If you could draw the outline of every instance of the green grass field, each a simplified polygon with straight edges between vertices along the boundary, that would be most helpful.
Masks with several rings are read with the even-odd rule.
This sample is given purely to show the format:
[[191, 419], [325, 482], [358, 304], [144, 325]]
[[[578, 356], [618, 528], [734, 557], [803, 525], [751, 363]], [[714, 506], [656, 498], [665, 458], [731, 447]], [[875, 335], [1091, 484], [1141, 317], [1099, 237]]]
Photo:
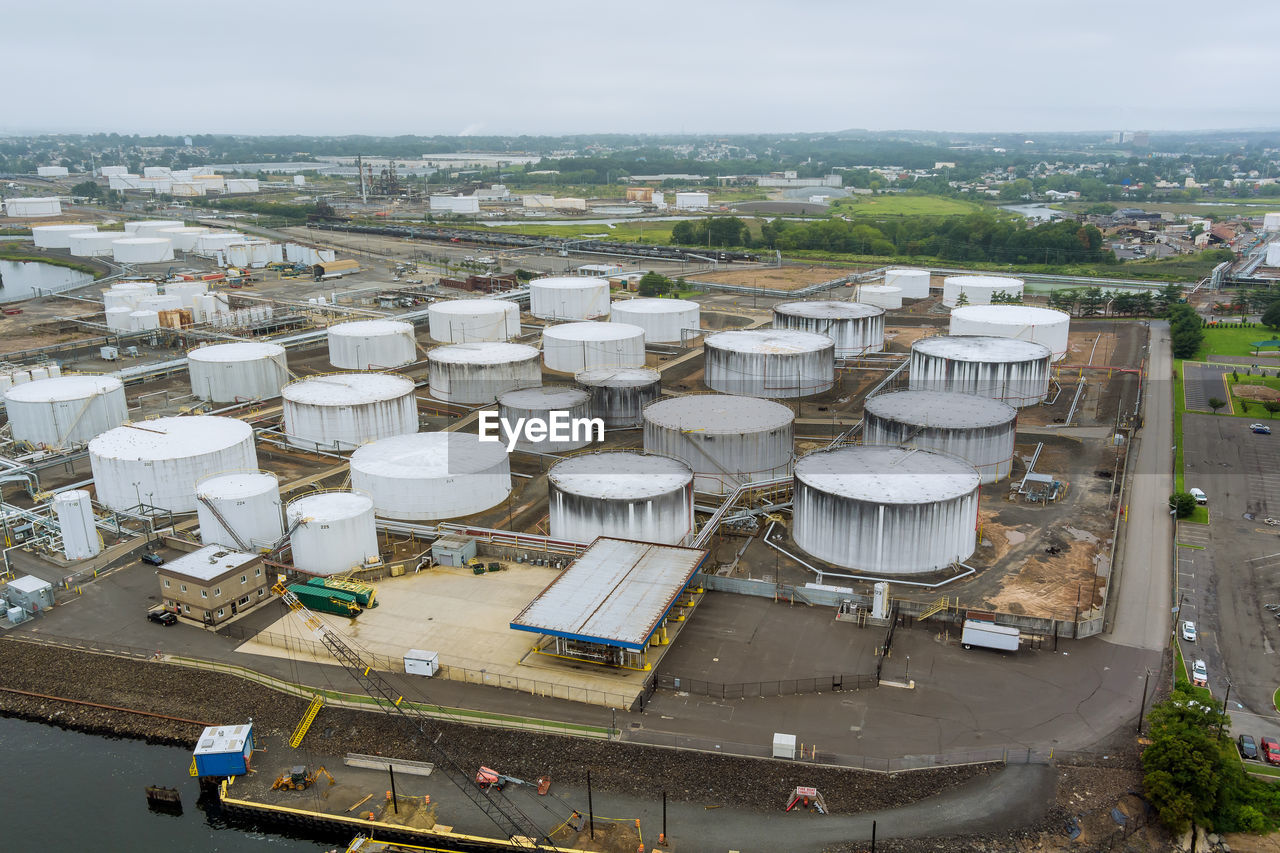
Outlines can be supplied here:
[[941, 196], [888, 194], [867, 196], [857, 195], [832, 201], [831, 213], [858, 216], [950, 216], [990, 210], [987, 205]]
[[606, 235], [600, 238], [625, 242], [660, 244], [669, 244], [673, 223], [651, 222], [624, 222], [616, 224], [613, 228], [602, 225], [574, 224], [527, 224], [504, 226], [496, 226], [491, 230], [545, 237], [578, 238], [587, 235]]
[[[1255, 354], [1253, 342], [1280, 339], [1280, 333], [1261, 326], [1242, 328], [1220, 328], [1211, 326], [1204, 329], [1204, 341], [1193, 360], [1204, 361], [1211, 355], [1236, 356], [1250, 356]], [[1272, 347], [1262, 352], [1280, 352]]]

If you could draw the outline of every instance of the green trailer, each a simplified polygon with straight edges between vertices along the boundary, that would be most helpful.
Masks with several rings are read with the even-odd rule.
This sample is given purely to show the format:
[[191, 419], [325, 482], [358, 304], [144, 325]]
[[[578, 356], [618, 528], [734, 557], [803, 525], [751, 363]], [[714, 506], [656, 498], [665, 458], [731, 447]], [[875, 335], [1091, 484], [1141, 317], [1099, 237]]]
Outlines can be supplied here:
[[304, 606], [313, 611], [346, 616], [357, 616], [362, 610], [354, 595], [336, 590], [304, 584], [292, 584], [288, 588]]
[[312, 577], [307, 582], [308, 586], [318, 587], [353, 595], [360, 606], [366, 610], [377, 606], [376, 595], [376, 589], [374, 585], [357, 581], [320, 577]]

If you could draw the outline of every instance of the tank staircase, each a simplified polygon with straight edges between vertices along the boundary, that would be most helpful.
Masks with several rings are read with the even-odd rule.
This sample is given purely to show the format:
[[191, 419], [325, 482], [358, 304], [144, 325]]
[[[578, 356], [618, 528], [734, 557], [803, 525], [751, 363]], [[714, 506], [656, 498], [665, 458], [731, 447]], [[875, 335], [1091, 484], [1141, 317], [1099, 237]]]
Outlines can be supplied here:
[[806, 597], [801, 591], [794, 586], [789, 584], [779, 584], [776, 589], [775, 596], [775, 601], [788, 601], [793, 604], [797, 601], [813, 608], [814, 602]]
[[949, 597], [942, 596], [927, 607], [916, 617], [916, 621], [923, 621], [949, 608], [951, 603]]
[[223, 528], [231, 537], [240, 551], [252, 553], [252, 549], [247, 545], [243, 541], [227, 521], [215, 504], [205, 496], [197, 494], [197, 499], [208, 508]]
[[272, 547], [267, 553], [267, 556], [273, 557], [279, 554], [286, 546], [289, 542], [293, 533], [300, 526], [308, 520], [306, 517], [300, 516], [295, 518], [283, 535]]
[[307, 709], [291, 737], [289, 743], [290, 747], [296, 749], [300, 745], [314, 720], [324, 704], [324, 698], [322, 694], [317, 693], [313, 697]]

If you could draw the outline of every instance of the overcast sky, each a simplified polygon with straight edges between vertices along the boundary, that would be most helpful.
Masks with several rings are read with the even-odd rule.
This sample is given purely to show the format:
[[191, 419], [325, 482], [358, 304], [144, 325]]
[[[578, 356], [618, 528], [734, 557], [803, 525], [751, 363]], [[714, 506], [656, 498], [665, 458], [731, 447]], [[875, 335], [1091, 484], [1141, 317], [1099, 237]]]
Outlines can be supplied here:
[[80, 0], [6, 3], [0, 37], [7, 92], [0, 106], [0, 132], [113, 131], [125, 133], [494, 134], [609, 132], [729, 133], [838, 130], [847, 128], [994, 131], [1241, 128], [1280, 126], [1274, 103], [1280, 77], [1274, 38], [1280, 27], [1280, 4], [1104, 0], [902, 0], [870, 3], [863, 0], [704, 0], [621, 2], [374, 0], [216, 0], [206, 3]]

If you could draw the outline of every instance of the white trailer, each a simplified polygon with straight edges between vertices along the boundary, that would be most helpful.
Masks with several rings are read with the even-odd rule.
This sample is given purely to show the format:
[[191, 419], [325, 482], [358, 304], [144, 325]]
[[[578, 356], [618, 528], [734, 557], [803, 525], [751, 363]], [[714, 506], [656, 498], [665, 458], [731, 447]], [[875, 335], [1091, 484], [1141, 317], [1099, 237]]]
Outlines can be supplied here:
[[1019, 647], [1020, 632], [1017, 628], [997, 625], [989, 622], [973, 620], [964, 620], [961, 642], [965, 649], [969, 649], [974, 646], [1009, 651], [1016, 651]]
[[439, 671], [439, 656], [437, 652], [411, 649], [406, 652], [404, 659], [405, 673], [429, 677], [433, 676]]

